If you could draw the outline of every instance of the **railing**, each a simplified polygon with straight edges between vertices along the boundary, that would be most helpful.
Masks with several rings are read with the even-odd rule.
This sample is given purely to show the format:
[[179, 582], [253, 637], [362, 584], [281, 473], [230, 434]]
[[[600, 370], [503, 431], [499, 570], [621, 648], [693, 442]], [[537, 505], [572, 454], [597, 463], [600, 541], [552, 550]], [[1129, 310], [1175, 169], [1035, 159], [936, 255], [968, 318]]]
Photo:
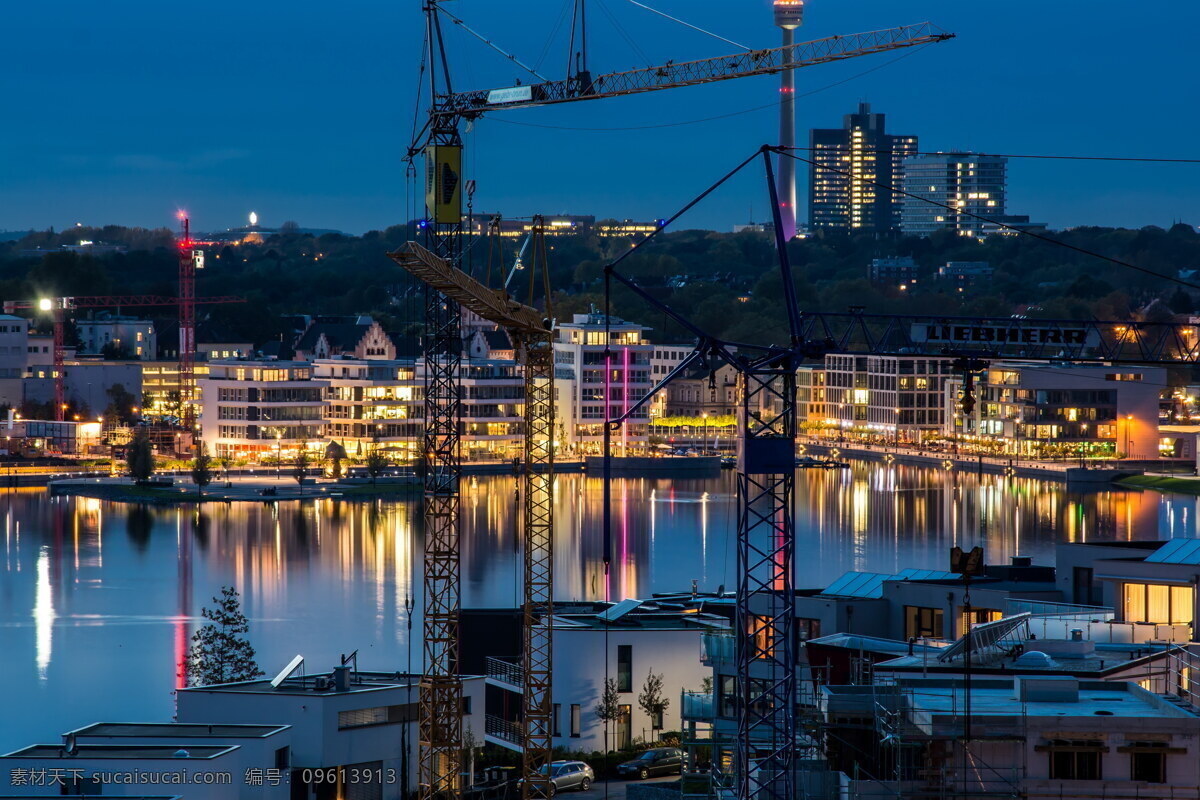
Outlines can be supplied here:
[[497, 738], [518, 746], [523, 743], [523, 732], [521, 726], [517, 723], [508, 721], [492, 715], [485, 715], [485, 735]]
[[715, 707], [713, 694], [711, 692], [681, 692], [681, 715], [684, 720], [709, 721], [713, 720]]
[[1075, 617], [1104, 620], [1112, 619], [1116, 611], [1110, 607], [1074, 604], [1052, 601], [1012, 598], [1006, 598], [1005, 603], [1005, 616], [1028, 612], [1036, 616]]
[[733, 634], [726, 632], [708, 632], [701, 635], [701, 663], [707, 666], [711, 666], [715, 660], [731, 660], [735, 658], [735, 640]]
[[517, 687], [522, 687], [524, 682], [524, 672], [519, 664], [498, 658], [488, 657], [486, 661], [486, 677]]

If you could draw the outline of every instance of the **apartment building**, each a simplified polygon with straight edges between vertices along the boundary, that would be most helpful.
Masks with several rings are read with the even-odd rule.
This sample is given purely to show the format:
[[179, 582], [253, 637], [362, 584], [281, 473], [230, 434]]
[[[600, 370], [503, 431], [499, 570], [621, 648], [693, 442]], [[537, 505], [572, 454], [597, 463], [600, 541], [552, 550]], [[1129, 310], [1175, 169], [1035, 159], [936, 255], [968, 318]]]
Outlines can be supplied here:
[[22, 383], [29, 357], [29, 320], [9, 314], [0, 314], [0, 405], [6, 405], [13, 408], [19, 408], [24, 398]]
[[209, 362], [209, 375], [198, 379], [202, 406], [200, 416], [201, 437], [212, 453], [219, 457], [256, 459], [274, 454], [284, 456], [302, 447], [314, 447], [322, 440], [325, 405], [323, 394], [327, 383], [313, 379], [313, 365], [307, 362], [240, 359]]
[[[603, 420], [619, 418], [648, 392], [655, 382], [650, 372], [656, 347], [644, 339], [646, 327], [614, 317], [606, 320], [604, 314], [593, 311], [587, 314], [575, 314], [570, 322], [559, 323], [555, 345], [556, 409], [560, 446], [574, 453], [599, 454], [603, 441]], [[613, 434], [613, 444], [623, 453], [644, 448], [648, 440], [648, 409], [642, 407]], [[611, 363], [606, 360], [606, 327], [610, 335]]]
[[969, 416], [961, 413], [962, 377], [949, 376], [945, 383], [943, 423], [946, 434], [975, 437], [1002, 452], [1017, 455], [1049, 454], [1056, 445], [1066, 455], [1110, 456], [1120, 452], [1139, 459], [1159, 458], [1159, 396], [1166, 385], [1166, 369], [1155, 367], [1115, 367], [1085, 364], [1043, 364], [1010, 361], [994, 363], [977, 376], [975, 388], [976, 405]]
[[313, 361], [313, 377], [324, 383], [325, 421], [324, 435], [326, 439], [339, 442], [351, 456], [367, 452], [372, 447], [381, 446], [403, 460], [413, 459], [423, 431], [423, 384], [417, 377], [417, 363], [413, 360], [360, 359], [347, 356]]
[[109, 314], [99, 314], [92, 318], [77, 319], [75, 323], [80, 342], [79, 353], [86, 355], [103, 355], [109, 358], [129, 358], [137, 360], [152, 360], [158, 357], [157, 340], [154, 323], [148, 320]]
[[917, 356], [858, 356], [837, 354], [824, 357], [826, 424], [861, 437], [877, 437], [905, 442], [919, 442], [927, 432], [941, 431], [943, 425], [945, 384], [952, 372], [950, 358]]

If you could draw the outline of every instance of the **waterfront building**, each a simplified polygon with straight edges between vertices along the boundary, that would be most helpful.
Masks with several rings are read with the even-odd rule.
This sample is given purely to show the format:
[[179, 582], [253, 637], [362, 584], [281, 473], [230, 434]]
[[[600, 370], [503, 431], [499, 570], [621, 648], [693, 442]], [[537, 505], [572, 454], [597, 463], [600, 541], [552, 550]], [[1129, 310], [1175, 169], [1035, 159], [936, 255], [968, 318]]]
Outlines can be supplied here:
[[516, 360], [516, 351], [512, 341], [506, 332], [494, 327], [474, 330], [468, 342], [466, 357], [472, 359]]
[[[53, 365], [54, 349], [53, 345], [54, 339], [52, 333], [40, 333], [30, 330], [28, 334], [28, 359], [26, 364], [27, 372], [29, 367]], [[73, 347], [64, 348], [64, 358], [76, 358], [76, 349]]]
[[[694, 345], [686, 343], [680, 344], [672, 344], [655, 344], [651, 359], [651, 380], [652, 386], [658, 385], [681, 363], [694, 351]], [[666, 416], [667, 404], [667, 392], [663, 390], [656, 393], [650, 404], [649, 411], [649, 416], [653, 419]]]
[[913, 258], [908, 256], [873, 258], [868, 268], [868, 278], [874, 285], [905, 287], [915, 283], [917, 279], [917, 266]]
[[158, 346], [154, 323], [148, 320], [102, 313], [90, 318], [78, 319], [75, 323], [80, 342], [79, 353], [83, 355], [103, 355], [111, 359], [128, 358], [147, 361], [158, 358]]
[[987, 262], [948, 262], [943, 266], [939, 267], [936, 278], [946, 290], [962, 293], [990, 283], [995, 269]]
[[[285, 678], [277, 688], [266, 679], [178, 689], [176, 717], [180, 723], [245, 724], [269, 724], [291, 726], [290, 765], [294, 798], [317, 800], [347, 796], [400, 800], [418, 789], [418, 701], [421, 676], [395, 672], [369, 672], [342, 665], [331, 672]], [[477, 743], [483, 742], [484, 678], [463, 675], [463, 729]], [[303, 776], [315, 770], [334, 770], [340, 767], [366, 777], [353, 795], [335, 791], [337, 785], [304, 784]]]
[[[555, 359], [555, 394], [559, 447], [578, 453], [599, 454], [603, 440], [603, 420], [618, 418], [647, 393], [653, 385], [651, 369], [655, 346], [644, 339], [646, 327], [614, 317], [608, 318], [612, 364], [606, 364], [606, 315], [593, 311], [586, 314], [575, 314], [570, 322], [559, 323], [554, 343]], [[643, 407], [613, 434], [613, 444], [621, 453], [644, 448], [648, 438], [648, 409]]]
[[[495, 359], [464, 359], [460, 365], [458, 382], [462, 390], [461, 432], [463, 457], [469, 459], [510, 459], [520, 457], [523, 451], [524, 437], [524, 369], [511, 360]], [[555, 424], [571, 426], [572, 420], [560, 420]], [[424, 366], [422, 362], [419, 371], [423, 384]], [[561, 385], [556, 391], [562, 391]]]
[[[973, 678], [970, 684], [970, 720], [964, 703], [965, 679], [960, 676], [905, 676], [883, 685], [821, 686], [821, 709], [829, 767], [848, 776], [872, 775], [874, 780], [855, 777], [847, 787], [853, 796], [865, 798], [932, 796], [946, 792], [959, 796], [1086, 797], [1173, 797], [1178, 792], [1193, 792], [1200, 783], [1200, 764], [1194, 751], [1200, 720], [1194, 706], [1148, 692], [1134, 683], [1081, 680], [1068, 676], [1025, 675]], [[896, 760], [883, 775], [881, 753], [898, 748], [911, 751], [919, 758]]]
[[817, 429], [825, 427], [828, 416], [826, 409], [826, 375], [823, 365], [813, 364], [800, 366], [797, 370], [797, 421], [803, 429]]
[[946, 231], [960, 235], [980, 238], [984, 235], [983, 220], [976, 217], [992, 218], [1003, 217], [1006, 213], [1007, 182], [1006, 177], [1007, 159], [1003, 157], [960, 152], [910, 156], [903, 163], [903, 187], [906, 194], [901, 199], [901, 230], [905, 235], [927, 237], [938, 231]]
[[901, 206], [897, 195], [883, 187], [901, 187], [904, 161], [918, 150], [918, 138], [913, 135], [892, 135], [885, 132], [885, 114], [871, 112], [869, 103], [860, 103], [857, 112], [845, 115], [842, 128], [833, 129], [814, 129], [810, 131], [810, 156], [816, 164], [810, 167], [809, 194], [809, 228], [815, 232], [824, 229], [884, 233], [899, 229], [901, 220]]
[[962, 377], [953, 375], [946, 380], [944, 399], [944, 432], [1000, 454], [1035, 456], [1111, 456], [1119, 452], [1138, 459], [1159, 458], [1159, 396], [1166, 384], [1166, 369], [1159, 367], [1110, 366], [1086, 364], [1052, 364], [1006, 361], [993, 363], [977, 375], [975, 386], [976, 404], [970, 416], [961, 413]]
[[266, 456], [286, 457], [300, 448], [318, 446], [321, 441], [325, 408], [323, 397], [326, 382], [312, 379], [313, 366], [307, 362], [252, 359], [232, 359], [209, 362], [209, 375], [197, 380], [202, 401], [199, 419], [201, 437], [214, 456], [237, 459], [260, 459]]
[[412, 460], [423, 432], [423, 387], [417, 377], [417, 367], [413, 360], [362, 359], [338, 357], [313, 361], [313, 376], [324, 384], [324, 437], [343, 446], [350, 456], [360, 456], [380, 446], [402, 460]]
[[862, 438], [881, 438], [884, 442], [893, 441], [920, 442], [925, 435], [942, 430], [944, 410], [944, 387], [951, 374], [951, 358], [942, 357], [826, 355], [824, 365], [826, 426]]

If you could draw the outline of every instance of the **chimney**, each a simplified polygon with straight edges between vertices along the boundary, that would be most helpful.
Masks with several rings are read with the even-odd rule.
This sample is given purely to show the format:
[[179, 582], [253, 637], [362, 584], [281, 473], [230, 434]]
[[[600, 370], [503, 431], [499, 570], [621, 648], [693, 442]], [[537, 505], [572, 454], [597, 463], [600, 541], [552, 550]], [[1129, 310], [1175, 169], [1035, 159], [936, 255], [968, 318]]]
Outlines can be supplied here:
[[342, 666], [333, 667], [333, 675], [334, 691], [339, 692], [344, 692], [349, 690], [350, 686], [350, 666]]

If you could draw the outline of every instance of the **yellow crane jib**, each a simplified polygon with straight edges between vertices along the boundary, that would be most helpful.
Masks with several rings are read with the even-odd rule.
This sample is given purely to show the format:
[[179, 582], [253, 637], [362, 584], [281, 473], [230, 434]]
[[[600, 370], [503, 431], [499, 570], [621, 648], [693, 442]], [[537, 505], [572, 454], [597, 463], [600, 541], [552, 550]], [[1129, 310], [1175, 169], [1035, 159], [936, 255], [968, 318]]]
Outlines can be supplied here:
[[548, 337], [551, 332], [548, 321], [538, 310], [512, 299], [506, 291], [492, 289], [415, 242], [407, 242], [398, 250], [389, 255], [397, 264], [425, 284], [483, 318], [515, 334], [531, 337]]

